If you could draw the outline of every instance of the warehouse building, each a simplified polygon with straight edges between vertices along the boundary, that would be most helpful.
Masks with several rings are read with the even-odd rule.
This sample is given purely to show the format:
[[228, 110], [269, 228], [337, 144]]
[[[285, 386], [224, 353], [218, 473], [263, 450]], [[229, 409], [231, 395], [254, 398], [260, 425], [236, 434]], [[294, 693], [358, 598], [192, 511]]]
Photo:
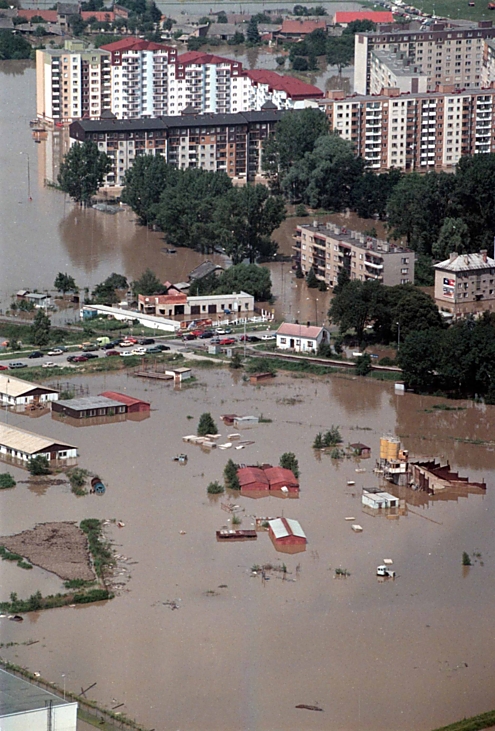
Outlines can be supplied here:
[[83, 419], [91, 417], [103, 417], [119, 415], [127, 413], [127, 405], [119, 401], [109, 398], [101, 396], [94, 396], [84, 397], [76, 399], [60, 400], [52, 404], [52, 412], [66, 415], [75, 419]]
[[106, 391], [98, 395], [125, 405], [127, 409], [127, 414], [141, 413], [150, 411], [150, 403], [140, 399], [122, 393], [110, 391]]
[[30, 459], [37, 456], [44, 456], [51, 462], [65, 462], [77, 458], [78, 454], [77, 447], [60, 441], [38, 435], [22, 429], [4, 424], [0, 424], [0, 458], [16, 462], [22, 467]]
[[300, 524], [297, 520], [283, 517], [274, 519], [268, 521], [269, 529], [269, 534], [273, 544], [277, 551], [294, 553], [306, 550], [307, 538]]
[[0, 402], [2, 406], [13, 407], [42, 404], [57, 400], [59, 395], [57, 390], [46, 386], [37, 384], [17, 378], [9, 374], [0, 373]]
[[50, 692], [10, 673], [0, 668], [0, 731], [46, 731], [50, 729], [58, 731], [76, 731], [77, 725], [77, 702], [66, 701]]

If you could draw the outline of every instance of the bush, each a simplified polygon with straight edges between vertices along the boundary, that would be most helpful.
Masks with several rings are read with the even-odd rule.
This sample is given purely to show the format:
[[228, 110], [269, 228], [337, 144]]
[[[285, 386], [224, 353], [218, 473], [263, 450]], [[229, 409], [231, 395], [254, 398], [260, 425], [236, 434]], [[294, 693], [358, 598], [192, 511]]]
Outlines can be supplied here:
[[292, 471], [296, 478], [300, 476], [298, 461], [294, 453], [289, 452], [281, 455], [279, 465], [284, 468], [288, 469]]
[[15, 480], [10, 473], [1, 473], [0, 476], [0, 489], [3, 489], [12, 488], [16, 486], [16, 482]]
[[79, 496], [85, 495], [87, 491], [84, 488], [88, 475], [88, 471], [84, 469], [80, 468], [73, 468], [66, 473], [70, 483], [72, 492]]
[[218, 429], [210, 413], [206, 412], [201, 415], [199, 421], [197, 431], [197, 436], [205, 436], [208, 434], [218, 434]]
[[342, 442], [341, 432], [340, 434], [339, 428], [332, 425], [332, 426], [323, 436], [323, 447], [332, 447], [337, 445]]
[[242, 359], [240, 354], [237, 350], [233, 354], [229, 364], [229, 367], [233, 369], [238, 369], [242, 368]]
[[464, 551], [462, 555], [462, 565], [465, 566], [471, 566], [471, 561], [470, 557], [468, 553]]
[[323, 436], [321, 432], [319, 432], [316, 436], [313, 443], [313, 449], [321, 449], [324, 447]]
[[300, 71], [307, 71], [309, 68], [308, 60], [305, 57], [301, 56], [296, 56], [292, 62], [292, 66], [293, 70]]
[[384, 366], [395, 366], [397, 362], [393, 359], [388, 357], [384, 357], [379, 360], [379, 365]]
[[356, 366], [355, 371], [356, 375], [362, 376], [366, 376], [370, 373], [372, 369], [371, 362], [371, 358], [369, 354], [364, 354], [356, 359]]
[[296, 206], [295, 211], [295, 215], [299, 217], [304, 217], [308, 216], [308, 212], [306, 206], [302, 203], [301, 203]]
[[28, 460], [28, 469], [31, 475], [35, 476], [46, 475], [50, 474], [50, 468], [48, 459], [45, 456], [39, 455]]
[[224, 486], [221, 485], [218, 481], [215, 481], [208, 484], [207, 489], [208, 494], [220, 494], [224, 492], [225, 490]]

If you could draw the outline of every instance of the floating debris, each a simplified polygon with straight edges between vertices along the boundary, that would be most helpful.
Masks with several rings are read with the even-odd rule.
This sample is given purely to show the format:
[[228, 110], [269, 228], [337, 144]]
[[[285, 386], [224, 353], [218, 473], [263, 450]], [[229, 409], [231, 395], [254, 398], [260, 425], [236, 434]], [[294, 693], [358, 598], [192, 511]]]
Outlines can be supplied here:
[[351, 527], [354, 532], [358, 533], [363, 531], [363, 529], [361, 525], [357, 524], [353, 524]]
[[313, 711], [323, 712], [323, 709], [320, 707], [315, 705], [299, 704], [294, 707], [298, 709], [303, 709]]

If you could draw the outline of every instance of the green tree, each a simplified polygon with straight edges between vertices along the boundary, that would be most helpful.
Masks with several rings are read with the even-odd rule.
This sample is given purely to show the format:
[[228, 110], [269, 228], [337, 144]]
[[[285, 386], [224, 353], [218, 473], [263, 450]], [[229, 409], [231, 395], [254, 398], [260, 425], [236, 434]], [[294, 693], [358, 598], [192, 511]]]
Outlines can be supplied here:
[[299, 468], [299, 464], [295, 454], [292, 452], [288, 452], [282, 454], [279, 461], [279, 466], [291, 470], [296, 478], [298, 478], [300, 474]]
[[216, 216], [219, 227], [220, 240], [226, 252], [231, 258], [234, 265], [239, 264], [246, 258], [253, 264], [259, 257], [268, 258], [274, 255], [277, 249], [277, 244], [271, 241], [271, 235], [280, 225], [285, 218], [285, 205], [281, 197], [271, 196], [266, 186], [259, 184], [233, 188], [219, 201]]
[[258, 30], [258, 24], [255, 18], [256, 17], [252, 17], [248, 24], [246, 35], [247, 43], [252, 46], [252, 45], [256, 45], [260, 43], [260, 36]]
[[470, 247], [469, 251], [476, 251], [482, 248], [490, 248], [493, 243], [493, 233], [495, 229], [495, 153], [466, 156], [461, 157], [457, 165], [454, 178], [455, 190], [452, 197], [455, 214], [463, 219], [469, 230]]
[[68, 22], [69, 26], [75, 36], [81, 35], [87, 27], [87, 23], [83, 19], [81, 15], [77, 14], [69, 15]]
[[324, 446], [323, 440], [323, 436], [321, 432], [318, 432], [316, 436], [312, 445], [313, 449], [319, 450], [323, 448]]
[[465, 566], [471, 566], [471, 559], [468, 553], [464, 551], [462, 554], [462, 565]]
[[139, 295], [139, 294], [147, 296], [163, 293], [166, 289], [154, 272], [151, 269], [147, 268], [143, 273], [140, 278], [132, 282], [132, 289], [135, 296]]
[[439, 361], [441, 332], [437, 330], [412, 331], [406, 338], [399, 349], [397, 361], [399, 366], [402, 370], [405, 380], [412, 389], [427, 390], [433, 387], [436, 381], [436, 373]]
[[360, 356], [356, 360], [356, 364], [355, 371], [356, 375], [361, 376], [367, 376], [371, 372], [372, 368], [371, 363], [371, 359], [370, 355], [366, 353]]
[[311, 267], [308, 272], [306, 278], [306, 283], [309, 289], [310, 288], [318, 288], [319, 282], [316, 275], [313, 267]]
[[232, 45], [232, 46], [244, 44], [245, 40], [245, 38], [244, 34], [238, 31], [236, 31], [231, 39], [228, 40], [228, 45]]
[[54, 282], [54, 286], [57, 291], [62, 292], [64, 296], [68, 291], [77, 292], [78, 290], [77, 286], [75, 282], [74, 278], [66, 273], [59, 272]]
[[351, 35], [353, 36], [357, 33], [375, 32], [377, 26], [372, 21], [367, 19], [362, 20], [357, 20], [351, 21], [343, 31], [343, 35]]
[[332, 300], [328, 315], [331, 321], [339, 326], [341, 334], [351, 329], [355, 330], [358, 341], [362, 340], [365, 327], [369, 324], [374, 314], [378, 298], [381, 292], [381, 285], [375, 281], [369, 281], [351, 280]]
[[16, 482], [10, 473], [6, 472], [0, 474], [0, 489], [5, 489], [12, 488], [16, 486]]
[[116, 273], [112, 273], [105, 281], [106, 284], [118, 290], [126, 290], [128, 287], [128, 283], [127, 278], [123, 275]]
[[235, 351], [232, 356], [230, 361], [229, 366], [232, 369], [238, 369], [242, 368], [242, 358], [239, 352]]
[[20, 35], [16, 35], [10, 30], [0, 30], [0, 60], [5, 60], [12, 59], [16, 60], [23, 59], [29, 59], [31, 56], [33, 51], [31, 45], [25, 38]]
[[269, 269], [255, 264], [248, 264], [242, 263], [228, 268], [225, 272], [218, 276], [214, 274], [192, 283], [190, 290], [191, 295], [226, 294], [243, 291], [254, 296], [256, 301], [266, 301], [271, 299], [271, 277]]
[[43, 26], [41, 25], [37, 25], [36, 29], [35, 27], [34, 35], [35, 37], [40, 38], [44, 36], [45, 34], [45, 30]]
[[201, 415], [199, 420], [197, 432], [198, 436], [205, 436], [208, 434], [218, 434], [218, 429], [210, 413], [206, 412]]
[[178, 175], [176, 169], [167, 164], [161, 155], [140, 155], [134, 162], [131, 168], [126, 171], [124, 181], [124, 187], [122, 193], [122, 200], [129, 205], [138, 216], [141, 224], [146, 225], [152, 223], [156, 219], [157, 207], [161, 196], [165, 190], [175, 185]]
[[223, 485], [222, 485], [217, 481], [213, 481], [215, 482], [210, 482], [207, 487], [207, 493], [210, 494], [220, 494], [224, 493], [225, 489]]
[[303, 158], [306, 153], [312, 152], [319, 137], [328, 133], [329, 124], [326, 115], [318, 109], [307, 108], [296, 112], [290, 112], [284, 115], [277, 125], [275, 131], [263, 144], [263, 153], [262, 162], [264, 170], [268, 177], [271, 187], [276, 190], [280, 190], [281, 183], [294, 163]]
[[76, 202], [88, 205], [112, 167], [112, 160], [106, 153], [100, 152], [96, 143], [86, 140], [83, 144], [75, 143], [70, 149], [60, 166], [58, 181], [62, 190], [70, 195]]
[[227, 15], [225, 11], [221, 11], [217, 13], [217, 18], [216, 22], [219, 23], [224, 24], [228, 23], [228, 19]]
[[396, 186], [402, 178], [403, 174], [400, 170], [392, 169], [385, 173], [379, 174], [368, 171], [359, 179], [352, 192], [352, 201], [351, 205], [362, 218], [372, 218], [377, 216], [382, 220], [386, 218], [387, 214], [387, 204]]
[[309, 65], [308, 61], [305, 57], [301, 56], [295, 56], [292, 62], [292, 66], [293, 70], [298, 71], [306, 71], [309, 69]]
[[326, 53], [327, 63], [331, 66], [336, 66], [340, 76], [343, 68], [352, 65], [354, 57], [354, 38], [350, 35], [344, 35], [340, 36], [330, 36], [327, 41], [327, 46]]
[[28, 460], [27, 468], [31, 475], [36, 476], [47, 475], [51, 473], [49, 462], [46, 456], [38, 455], [33, 457]]
[[49, 318], [42, 309], [38, 309], [34, 318], [33, 323], [30, 329], [30, 338], [32, 343], [40, 347], [45, 346], [50, 342], [50, 335], [51, 323]]
[[232, 459], [229, 459], [225, 466], [224, 471], [224, 481], [227, 488], [235, 490], [240, 490], [240, 483], [237, 475], [238, 465], [234, 463]]
[[469, 229], [463, 218], [457, 218], [447, 217], [444, 220], [439, 233], [438, 241], [432, 244], [432, 253], [435, 258], [439, 260], [444, 260], [448, 258], [450, 254], [454, 252], [461, 253], [466, 253], [470, 251], [469, 242]]

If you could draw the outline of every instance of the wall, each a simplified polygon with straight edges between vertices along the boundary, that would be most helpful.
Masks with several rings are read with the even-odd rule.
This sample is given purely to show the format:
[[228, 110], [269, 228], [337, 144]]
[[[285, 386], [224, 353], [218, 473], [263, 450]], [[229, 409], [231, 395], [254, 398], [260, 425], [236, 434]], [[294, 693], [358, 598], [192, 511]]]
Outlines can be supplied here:
[[53, 706], [51, 710], [51, 725], [47, 709], [42, 709], [20, 713], [0, 718], [0, 725], [1, 731], [46, 731], [51, 728], [54, 731], [76, 731], [77, 727], [77, 703], [66, 703], [65, 705]]

